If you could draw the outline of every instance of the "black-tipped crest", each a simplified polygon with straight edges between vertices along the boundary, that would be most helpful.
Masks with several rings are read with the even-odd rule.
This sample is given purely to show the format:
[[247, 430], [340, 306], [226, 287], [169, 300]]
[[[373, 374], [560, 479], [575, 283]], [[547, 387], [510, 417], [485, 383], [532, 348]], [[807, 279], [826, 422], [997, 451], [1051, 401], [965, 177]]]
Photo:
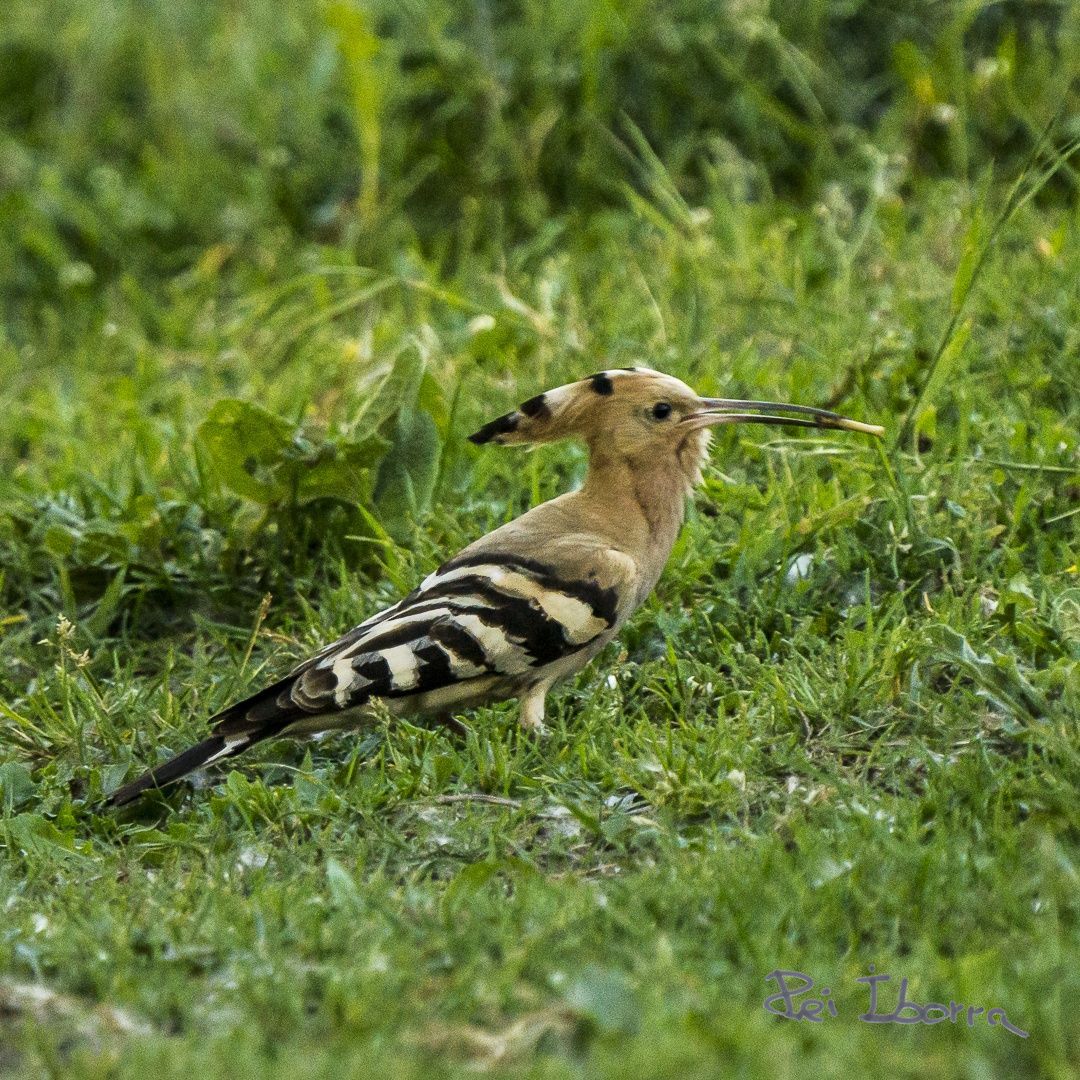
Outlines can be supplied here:
[[522, 403], [519, 407], [519, 411], [529, 418], [536, 419], [546, 419], [552, 414], [549, 405], [547, 404], [545, 394], [541, 393], [533, 397]]
[[512, 411], [489, 422], [467, 438], [476, 445], [482, 445], [516, 431], [520, 422], [520, 414], [516, 411]]

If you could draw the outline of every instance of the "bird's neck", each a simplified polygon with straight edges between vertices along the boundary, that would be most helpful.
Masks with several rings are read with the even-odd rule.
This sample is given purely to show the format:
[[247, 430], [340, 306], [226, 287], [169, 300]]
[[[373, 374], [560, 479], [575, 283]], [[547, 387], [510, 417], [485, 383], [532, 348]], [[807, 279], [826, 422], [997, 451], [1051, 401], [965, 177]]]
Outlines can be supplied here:
[[647, 579], [642, 584], [645, 594], [651, 591], [674, 545], [684, 519], [686, 499], [700, 476], [699, 469], [707, 441], [707, 437], [681, 452], [658, 453], [633, 459], [608, 453], [598, 447], [591, 447], [589, 467], [585, 483], [577, 494], [595, 522], [610, 535], [613, 545], [633, 556], [645, 571]]

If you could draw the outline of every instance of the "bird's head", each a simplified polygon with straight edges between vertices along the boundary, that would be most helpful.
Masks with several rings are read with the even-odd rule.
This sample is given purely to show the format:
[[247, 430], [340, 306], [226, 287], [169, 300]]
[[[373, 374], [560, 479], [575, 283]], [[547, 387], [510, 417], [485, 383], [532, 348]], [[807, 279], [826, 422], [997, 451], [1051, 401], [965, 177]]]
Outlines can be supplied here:
[[573, 437], [586, 442], [593, 456], [620, 457], [632, 463], [653, 460], [660, 455], [674, 455], [690, 478], [696, 479], [709, 442], [708, 428], [722, 424], [747, 423], [840, 429], [882, 436], [883, 428], [852, 420], [827, 411], [800, 405], [734, 399], [702, 398], [679, 379], [644, 367], [607, 370], [534, 396], [515, 409], [485, 425], [469, 437], [475, 444], [535, 444]]

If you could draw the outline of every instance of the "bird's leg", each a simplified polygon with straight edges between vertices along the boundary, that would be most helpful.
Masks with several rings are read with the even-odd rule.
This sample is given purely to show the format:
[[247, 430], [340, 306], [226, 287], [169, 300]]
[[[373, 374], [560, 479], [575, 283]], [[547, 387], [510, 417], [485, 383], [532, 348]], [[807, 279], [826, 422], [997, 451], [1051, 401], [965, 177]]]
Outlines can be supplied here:
[[541, 682], [528, 689], [519, 699], [519, 721], [523, 730], [531, 734], [541, 737], [547, 734], [547, 730], [543, 723], [545, 708], [546, 695], [550, 687], [550, 683]]

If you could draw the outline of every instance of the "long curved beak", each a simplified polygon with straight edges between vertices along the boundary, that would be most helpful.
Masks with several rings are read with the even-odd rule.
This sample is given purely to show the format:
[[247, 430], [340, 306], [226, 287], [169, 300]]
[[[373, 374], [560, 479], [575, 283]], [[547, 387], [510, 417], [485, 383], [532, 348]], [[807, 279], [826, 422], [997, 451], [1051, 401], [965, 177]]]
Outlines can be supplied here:
[[[884, 435], [884, 427], [853, 420], [832, 412], [802, 405], [736, 399], [700, 398], [699, 410], [684, 417], [680, 423], [696, 428], [735, 423], [754, 423], [770, 425], [836, 429], [860, 432], [880, 437]], [[779, 413], [794, 413], [794, 416], [776, 415]]]

